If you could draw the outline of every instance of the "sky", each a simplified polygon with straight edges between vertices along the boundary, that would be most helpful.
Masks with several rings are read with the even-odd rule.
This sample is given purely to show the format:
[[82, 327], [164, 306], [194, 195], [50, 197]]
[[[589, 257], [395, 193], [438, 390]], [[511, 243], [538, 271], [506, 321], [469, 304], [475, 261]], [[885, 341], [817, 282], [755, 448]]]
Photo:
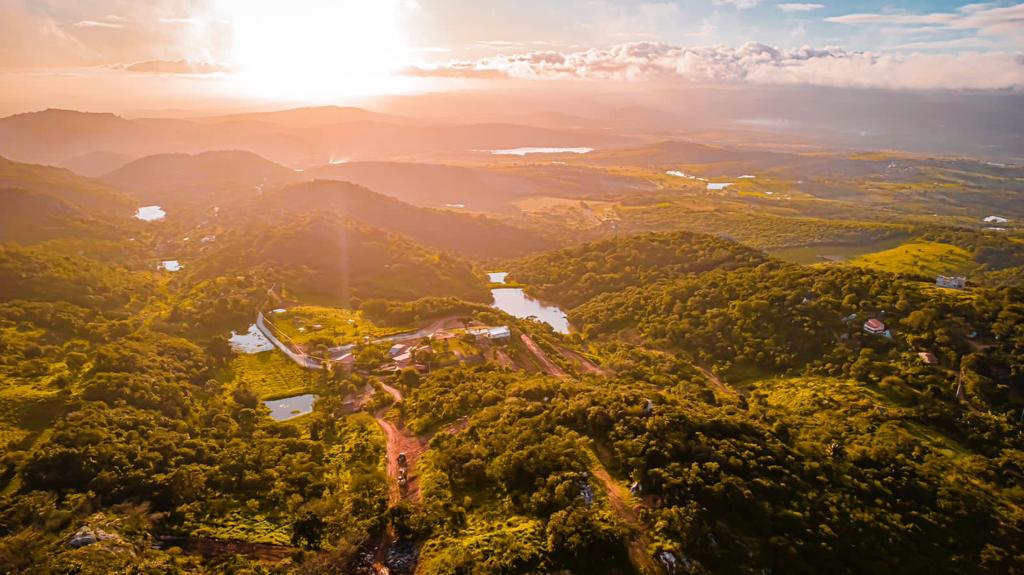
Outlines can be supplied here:
[[198, 102], [247, 98], [254, 101], [334, 102], [357, 96], [454, 88], [505, 82], [614, 82], [624, 86], [685, 83], [810, 85], [908, 90], [1020, 90], [1024, 85], [1024, 2], [965, 3], [946, 1], [823, 0], [808, 2], [757, 0], [182, 0], [156, 1], [104, 0], [0, 0], [0, 111], [21, 111], [50, 106], [115, 108], [181, 106]]

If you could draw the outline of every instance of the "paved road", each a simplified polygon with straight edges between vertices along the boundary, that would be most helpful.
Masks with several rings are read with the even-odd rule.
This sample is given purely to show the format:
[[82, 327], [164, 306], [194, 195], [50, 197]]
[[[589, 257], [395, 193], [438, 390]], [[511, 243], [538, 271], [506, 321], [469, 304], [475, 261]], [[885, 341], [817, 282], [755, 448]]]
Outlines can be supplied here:
[[323, 369], [322, 363], [318, 360], [302, 353], [295, 351], [277, 338], [267, 324], [262, 312], [259, 312], [256, 321], [256, 326], [271, 343], [299, 365], [308, 369]]

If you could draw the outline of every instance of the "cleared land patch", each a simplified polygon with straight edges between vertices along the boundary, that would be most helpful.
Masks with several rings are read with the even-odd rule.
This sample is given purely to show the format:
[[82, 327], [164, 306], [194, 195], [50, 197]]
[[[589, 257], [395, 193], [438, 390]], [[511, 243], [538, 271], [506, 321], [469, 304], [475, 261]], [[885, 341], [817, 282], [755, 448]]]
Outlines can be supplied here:
[[932, 275], [964, 274], [974, 269], [971, 255], [967, 250], [953, 245], [935, 242], [909, 242], [888, 250], [864, 255], [851, 260], [852, 264], [893, 273]]

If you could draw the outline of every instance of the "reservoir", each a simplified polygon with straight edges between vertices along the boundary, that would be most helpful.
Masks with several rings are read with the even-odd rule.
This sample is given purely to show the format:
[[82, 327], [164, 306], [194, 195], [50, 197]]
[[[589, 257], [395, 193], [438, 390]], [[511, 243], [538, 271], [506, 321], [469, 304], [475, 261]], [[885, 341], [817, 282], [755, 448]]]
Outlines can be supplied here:
[[525, 156], [529, 154], [559, 154], [564, 153], [581, 154], [585, 154], [593, 151], [593, 148], [585, 147], [522, 147], [520, 148], [488, 150], [493, 155], [504, 155]]
[[311, 414], [316, 397], [314, 394], [305, 394], [286, 398], [265, 401], [264, 405], [270, 409], [272, 418], [278, 421], [286, 420], [310, 413]]
[[519, 288], [497, 288], [490, 290], [494, 299], [492, 306], [518, 318], [534, 318], [549, 325], [558, 333], [569, 334], [569, 325], [566, 315], [560, 308], [547, 305], [525, 294], [524, 290]]

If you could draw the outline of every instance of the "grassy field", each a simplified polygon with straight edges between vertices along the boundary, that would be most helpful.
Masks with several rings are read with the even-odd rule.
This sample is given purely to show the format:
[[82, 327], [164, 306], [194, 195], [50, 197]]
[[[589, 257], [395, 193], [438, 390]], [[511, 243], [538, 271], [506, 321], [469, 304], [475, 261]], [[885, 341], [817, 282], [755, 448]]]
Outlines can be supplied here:
[[301, 368], [290, 360], [282, 353], [276, 350], [257, 354], [240, 354], [232, 361], [231, 366], [235, 382], [239, 384], [247, 384], [264, 400], [283, 398], [311, 392], [316, 384], [319, 373]]
[[287, 310], [287, 312], [272, 315], [271, 320], [278, 329], [285, 334], [295, 343], [304, 345], [308, 344], [325, 343], [329, 346], [333, 346], [354, 343], [365, 337], [377, 338], [404, 330], [400, 328], [382, 328], [363, 317], [362, 313], [339, 308], [315, 306], [299, 306]]
[[840, 261], [898, 247], [903, 243], [903, 238], [849, 243], [835, 243], [775, 249], [767, 252], [774, 257], [794, 263], [805, 264], [820, 263], [826, 261]]
[[947, 244], [932, 242], [911, 242], [886, 250], [860, 256], [851, 260], [851, 264], [894, 273], [915, 274], [931, 276], [940, 275], [965, 274], [969, 272], [975, 267], [972, 261], [971, 254], [962, 248]]
[[578, 228], [587, 228], [600, 225], [604, 222], [618, 220], [620, 205], [615, 202], [587, 199], [587, 200], [541, 196], [534, 196], [517, 201], [514, 205], [527, 214], [534, 216], [540, 215], [546, 218], [557, 217], [567, 225]]

